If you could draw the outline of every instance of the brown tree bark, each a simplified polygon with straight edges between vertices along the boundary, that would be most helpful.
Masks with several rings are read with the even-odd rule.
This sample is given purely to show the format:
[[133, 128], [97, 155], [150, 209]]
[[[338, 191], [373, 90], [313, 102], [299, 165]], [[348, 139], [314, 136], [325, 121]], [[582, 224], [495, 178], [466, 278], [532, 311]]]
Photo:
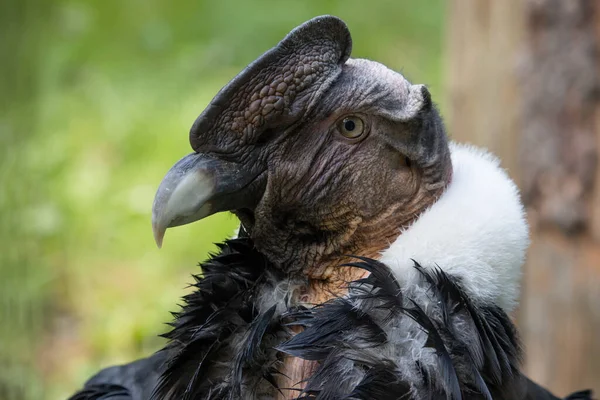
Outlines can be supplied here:
[[451, 136], [457, 140], [470, 142], [487, 147], [498, 155], [521, 188], [531, 227], [532, 241], [524, 274], [522, 298], [517, 320], [526, 350], [525, 369], [531, 378], [560, 394], [587, 387], [600, 391], [600, 173], [598, 162], [600, 135], [600, 3], [596, 0], [453, 0], [449, 7], [448, 59], [449, 63], [448, 86]]

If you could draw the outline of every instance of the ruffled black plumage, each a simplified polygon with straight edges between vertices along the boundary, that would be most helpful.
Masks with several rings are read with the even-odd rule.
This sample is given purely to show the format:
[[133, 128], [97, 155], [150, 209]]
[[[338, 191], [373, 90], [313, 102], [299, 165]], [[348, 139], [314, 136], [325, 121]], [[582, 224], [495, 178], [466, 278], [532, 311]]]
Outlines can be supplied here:
[[[152, 357], [123, 366], [106, 369], [90, 380], [71, 400], [147, 400], [151, 392], [154, 399], [273, 399], [278, 392], [275, 378], [284, 355], [315, 361], [319, 364], [297, 399], [342, 400], [482, 399], [559, 400], [523, 376], [519, 371], [521, 351], [517, 333], [506, 313], [496, 305], [475, 303], [462, 288], [459, 280], [440, 269], [425, 269], [415, 262], [416, 278], [401, 285], [387, 265], [365, 257], [348, 266], [366, 269], [371, 275], [349, 284], [349, 295], [309, 308], [296, 304], [292, 300], [295, 285], [255, 249], [250, 238], [237, 238], [220, 245], [220, 253], [201, 264], [202, 274], [195, 277], [194, 291], [185, 297], [181, 311], [173, 314], [172, 330], [166, 334], [170, 344]], [[584, 391], [572, 394], [568, 400], [591, 400], [591, 392]], [[303, 331], [291, 337], [288, 325], [300, 327]]]
[[275, 379], [277, 356], [273, 346], [284, 338], [286, 331], [275, 317], [276, 305], [271, 306], [262, 313], [259, 307], [263, 300], [262, 296], [275, 290], [275, 286], [281, 284], [281, 277], [262, 254], [255, 250], [251, 241], [245, 237], [231, 240], [220, 246], [221, 253], [201, 264], [202, 276], [195, 276], [194, 292], [184, 297], [184, 304], [181, 311], [173, 314], [175, 318], [170, 332], [164, 335], [170, 342], [166, 349], [172, 355], [155, 391], [153, 399], [242, 399], [242, 393], [260, 393], [273, 390]]
[[[385, 398], [514, 399], [523, 398], [524, 385], [518, 368], [521, 354], [518, 338], [509, 317], [498, 307], [473, 304], [456, 279], [449, 276], [440, 269], [427, 270], [414, 263], [422, 277], [415, 286], [402, 288], [389, 269], [383, 263], [364, 258], [349, 266], [367, 269], [371, 275], [351, 285], [350, 294], [345, 298], [334, 299], [309, 311], [297, 314], [297, 322], [306, 329], [277, 348], [283, 352], [301, 358], [320, 361], [322, 366], [309, 380], [303, 398], [361, 399], [374, 398], [374, 393], [385, 393]], [[336, 382], [336, 393], [331, 395], [332, 382]]]

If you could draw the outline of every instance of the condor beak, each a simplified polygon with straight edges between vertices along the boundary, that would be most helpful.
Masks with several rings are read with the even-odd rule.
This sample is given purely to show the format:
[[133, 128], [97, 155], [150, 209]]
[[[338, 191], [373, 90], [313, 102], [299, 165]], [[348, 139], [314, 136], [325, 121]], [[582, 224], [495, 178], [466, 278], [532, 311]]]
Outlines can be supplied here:
[[166, 228], [187, 224], [204, 218], [220, 211], [232, 210], [249, 206], [244, 191], [255, 179], [261, 173], [247, 169], [237, 163], [222, 160], [199, 153], [194, 153], [186, 156], [175, 164], [166, 175], [162, 181], [155, 196], [152, 213], [152, 224], [156, 245], [161, 248]]

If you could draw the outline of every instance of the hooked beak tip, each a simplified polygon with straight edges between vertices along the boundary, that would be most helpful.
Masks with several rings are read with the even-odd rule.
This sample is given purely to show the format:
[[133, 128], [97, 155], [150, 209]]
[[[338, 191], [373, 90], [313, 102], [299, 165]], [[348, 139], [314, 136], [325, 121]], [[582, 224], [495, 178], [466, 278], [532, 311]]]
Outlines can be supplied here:
[[204, 218], [220, 211], [236, 209], [246, 204], [243, 194], [246, 187], [260, 174], [251, 169], [246, 169], [240, 164], [222, 160], [207, 156], [201, 153], [192, 153], [177, 162], [164, 177], [156, 193], [152, 209], [152, 226], [154, 238], [158, 248], [162, 247], [165, 232], [169, 228], [190, 223]]
[[155, 241], [158, 248], [159, 249], [161, 249], [166, 229], [160, 226], [158, 225], [160, 224], [153, 223], [153, 232]]

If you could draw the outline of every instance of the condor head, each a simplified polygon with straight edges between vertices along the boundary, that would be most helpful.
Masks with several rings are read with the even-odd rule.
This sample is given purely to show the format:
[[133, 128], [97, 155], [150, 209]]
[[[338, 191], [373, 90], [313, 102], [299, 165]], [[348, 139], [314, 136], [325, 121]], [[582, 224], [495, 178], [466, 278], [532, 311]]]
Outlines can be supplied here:
[[193, 124], [189, 138], [194, 151], [173, 166], [160, 185], [153, 205], [153, 227], [156, 241], [160, 247], [166, 229], [198, 220], [217, 212], [231, 211], [237, 215], [258, 249], [274, 263], [289, 271], [307, 271], [316, 276], [324, 274], [329, 262], [349, 253], [373, 256], [384, 248], [443, 192], [452, 175], [449, 147], [441, 120], [425, 86], [411, 84], [401, 75], [376, 62], [351, 58], [351, 36], [345, 23], [332, 15], [312, 19], [290, 32], [280, 43], [253, 62], [221, 90]]

